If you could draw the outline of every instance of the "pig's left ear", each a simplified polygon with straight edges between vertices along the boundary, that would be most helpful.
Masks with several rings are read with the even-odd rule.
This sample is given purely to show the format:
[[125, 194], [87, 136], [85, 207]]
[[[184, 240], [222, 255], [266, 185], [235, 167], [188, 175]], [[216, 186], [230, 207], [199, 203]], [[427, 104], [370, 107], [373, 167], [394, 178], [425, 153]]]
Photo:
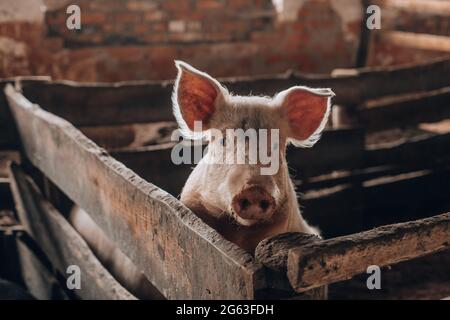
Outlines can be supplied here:
[[[180, 61], [174, 61], [178, 70], [178, 74], [174, 85], [174, 89], [172, 97], [173, 107], [173, 111], [182, 133], [186, 137], [193, 139], [198, 139], [202, 137], [205, 131], [212, 128], [211, 124], [211, 120], [219, 105], [227, 93], [226, 89], [221, 86], [219, 82], [207, 74], [196, 69], [184, 62]], [[197, 124], [201, 124], [201, 128], [198, 127]]]
[[327, 123], [331, 107], [331, 98], [335, 95], [331, 89], [313, 89], [305, 87], [296, 86], [282, 92], [277, 95], [276, 99], [281, 106], [282, 112], [287, 123], [287, 132], [288, 140], [297, 146], [304, 147], [312, 147], [320, 138], [321, 133]]

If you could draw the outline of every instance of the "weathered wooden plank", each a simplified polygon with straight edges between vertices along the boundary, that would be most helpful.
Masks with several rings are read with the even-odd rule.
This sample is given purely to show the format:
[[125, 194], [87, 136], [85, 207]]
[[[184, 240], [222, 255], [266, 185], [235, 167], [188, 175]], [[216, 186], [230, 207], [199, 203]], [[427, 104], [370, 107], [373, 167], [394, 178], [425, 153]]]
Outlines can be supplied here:
[[366, 100], [383, 96], [399, 94], [410, 92], [426, 91], [449, 86], [450, 82], [448, 75], [450, 68], [450, 58], [441, 58], [423, 63], [403, 66], [381, 67], [366, 68], [347, 70], [347, 72], [334, 75], [303, 74], [296, 72], [287, 73], [285, 76], [252, 78], [242, 78], [225, 81], [226, 85], [234, 92], [241, 94], [262, 94], [271, 95], [294, 85], [306, 85], [312, 87], [327, 87], [332, 88], [336, 95], [333, 99], [334, 104], [345, 105], [357, 105]]
[[[284, 233], [268, 239], [262, 240], [257, 247], [255, 253], [256, 258], [268, 269], [267, 281], [270, 288], [282, 291], [293, 291], [291, 286], [287, 277], [287, 262], [289, 249], [294, 248], [301, 245], [305, 245], [321, 239], [318, 236], [304, 233]], [[327, 299], [327, 288], [325, 287], [316, 288], [296, 296], [289, 298], [294, 300], [309, 299], [320, 300]]]
[[101, 264], [78, 233], [71, 227], [69, 223], [49, 202], [45, 200], [36, 187], [17, 165], [12, 164], [10, 169], [16, 207], [20, 219], [26, 230], [39, 245], [54, 266], [61, 274], [66, 275], [67, 268], [72, 265], [79, 266], [81, 273], [81, 288], [73, 291], [76, 295], [84, 299], [136, 299], [130, 293], [119, 284]]
[[159, 188], [147, 182], [110, 156], [82, 134], [68, 122], [32, 104], [10, 86], [5, 91], [18, 127], [25, 153], [31, 162], [47, 176], [70, 198], [88, 212], [105, 233], [134, 263], [166, 298], [231, 299], [252, 299], [258, 286], [263, 286], [263, 268], [250, 255], [226, 240], [205, 224], [177, 200]]
[[300, 148], [289, 146], [287, 152], [287, 160], [290, 168], [294, 169], [295, 176], [299, 178], [312, 176], [336, 170], [351, 169], [359, 168], [363, 165], [365, 144], [364, 146], [364, 130], [361, 128], [342, 128], [340, 129], [325, 130], [321, 138], [313, 148]]
[[54, 296], [54, 286], [56, 281], [52, 274], [44, 267], [29, 248], [25, 244], [18, 240], [16, 242], [20, 263], [20, 271], [22, 275], [23, 281], [30, 293], [36, 298], [40, 300], [51, 300]]
[[[66, 81], [40, 82], [22, 84], [24, 95], [33, 102], [41, 105], [47, 110], [60, 116], [77, 126], [109, 125], [163, 121], [173, 121], [171, 101], [172, 82], [168, 81], [127, 82], [111, 84], [81, 84]], [[450, 80], [448, 76], [450, 69], [450, 58], [430, 61], [420, 64], [404, 66], [353, 69], [341, 75], [315, 74], [303, 74], [290, 71], [283, 74], [221, 79], [222, 83], [232, 92], [239, 94], [273, 95], [294, 85], [306, 85], [312, 87], [331, 87], [336, 94], [333, 103], [343, 105], [358, 105], [366, 100], [383, 96], [414, 92], [426, 91], [450, 86]]]
[[122, 125], [104, 126], [79, 127], [79, 130], [89, 138], [93, 140], [96, 144], [109, 150], [125, 149], [129, 149], [170, 142], [171, 135], [174, 130], [178, 128], [177, 122], [154, 122], [152, 123], [126, 124]]
[[450, 37], [446, 36], [433, 35], [429, 34], [418, 33], [399, 31], [383, 31], [380, 35], [381, 42], [391, 44], [396, 46], [415, 49], [436, 51], [445, 52], [450, 52]]
[[387, 9], [400, 9], [407, 12], [412, 13], [429, 14], [446, 16], [450, 16], [450, 4], [448, 1], [434, 0], [425, 0], [427, 1], [419, 0], [376, 0], [372, 3], [382, 6]]
[[398, 128], [403, 126], [412, 125], [425, 122], [435, 122], [446, 118], [450, 118], [450, 87], [442, 89], [426, 92], [397, 96], [387, 99], [382, 99], [368, 102], [358, 109], [358, 114], [362, 124], [366, 130], [377, 130], [389, 128]]
[[11, 115], [10, 111], [7, 104], [6, 98], [4, 94], [4, 88], [7, 84], [14, 83], [20, 81], [25, 85], [32, 85], [40, 82], [41, 81], [49, 81], [50, 77], [32, 76], [27, 77], [20, 77], [12, 78], [0, 79], [0, 149], [5, 148], [16, 148], [18, 145], [18, 138]]
[[387, 165], [406, 165], [414, 163], [415, 165], [419, 165], [421, 163], [434, 163], [440, 158], [448, 158], [450, 151], [448, 147], [450, 144], [450, 133], [440, 134], [425, 133], [422, 135], [416, 136], [402, 141], [391, 144], [369, 146], [365, 152], [364, 167], [371, 167]]
[[[20, 227], [14, 216], [12, 195], [9, 190], [9, 182], [8, 184], [8, 191], [6, 195], [1, 189], [0, 192], [0, 249], [0, 272], [0, 278], [9, 280], [16, 283], [23, 283], [23, 278], [20, 269], [19, 257], [14, 230], [20, 230]], [[1, 202], [11, 203], [11, 205], [5, 207]], [[3, 189], [4, 184], [0, 178], [0, 188]]]
[[358, 274], [365, 272], [368, 266], [373, 265], [384, 266], [419, 257], [449, 248], [450, 240], [450, 213], [447, 213], [425, 219], [385, 226], [368, 231], [323, 241], [315, 241], [289, 250], [287, 262], [287, 273], [290, 283], [297, 292], [303, 292], [327, 284], [349, 279]]
[[170, 103], [171, 99], [172, 83], [167, 81], [161, 82], [152, 81], [142, 82], [128, 82], [109, 84], [80, 84], [69, 81], [49, 81], [28, 85], [24, 84], [22, 88], [24, 95], [31, 101], [40, 105], [47, 110], [67, 120], [77, 126], [114, 125], [121, 124], [155, 122], [162, 121], [175, 121]]
[[372, 177], [367, 176], [364, 180], [339, 184], [325, 188], [311, 189], [305, 189], [302, 185], [297, 188], [300, 194], [299, 199], [303, 215], [311, 224], [319, 227], [324, 237], [329, 238], [357, 232], [382, 225], [428, 217], [443, 212], [450, 210], [450, 199], [448, 192], [450, 185], [450, 171], [448, 167], [437, 169], [405, 172], [401, 174]]
[[[8, 168], [8, 164], [10, 161], [14, 161], [18, 163], [20, 163], [21, 160], [19, 151], [15, 150], [1, 150], [0, 148], [0, 178], [3, 177], [7, 177]], [[18, 140], [18, 137], [16, 137], [16, 140]]]

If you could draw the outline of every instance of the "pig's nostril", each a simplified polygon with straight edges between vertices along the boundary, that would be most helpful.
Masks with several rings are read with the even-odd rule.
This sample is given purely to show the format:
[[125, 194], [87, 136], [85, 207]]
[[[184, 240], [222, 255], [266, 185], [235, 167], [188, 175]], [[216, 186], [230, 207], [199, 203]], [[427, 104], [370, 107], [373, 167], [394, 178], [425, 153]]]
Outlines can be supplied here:
[[250, 206], [250, 201], [247, 199], [245, 198], [241, 200], [240, 203], [240, 207], [245, 210], [247, 208]]
[[269, 201], [265, 200], [261, 200], [260, 202], [260, 206], [263, 211], [267, 210], [268, 209], [270, 205]]

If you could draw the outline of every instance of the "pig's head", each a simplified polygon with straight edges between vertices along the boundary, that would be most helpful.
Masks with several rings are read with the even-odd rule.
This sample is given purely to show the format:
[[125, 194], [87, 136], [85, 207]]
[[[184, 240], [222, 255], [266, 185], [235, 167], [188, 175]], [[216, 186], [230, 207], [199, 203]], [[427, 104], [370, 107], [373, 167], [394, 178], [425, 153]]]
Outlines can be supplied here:
[[[227, 215], [235, 219], [238, 224], [249, 227], [258, 224], [270, 223], [276, 215], [288, 214], [286, 204], [290, 202], [295, 195], [289, 176], [286, 162], [285, 153], [287, 143], [292, 143], [298, 146], [310, 147], [318, 140], [327, 120], [330, 109], [330, 102], [333, 92], [329, 89], [313, 89], [296, 86], [282, 92], [272, 98], [251, 96], [245, 97], [232, 95], [215, 79], [183, 62], [176, 62], [178, 74], [175, 84], [173, 96], [174, 113], [184, 136], [193, 139], [204, 138], [208, 140], [208, 151], [190, 176], [180, 199], [195, 212], [198, 205], [215, 217]], [[257, 135], [256, 140], [238, 138], [237, 132], [247, 132], [253, 128]], [[240, 151], [244, 151], [244, 158], [238, 160]], [[253, 137], [250, 132], [246, 137]]]

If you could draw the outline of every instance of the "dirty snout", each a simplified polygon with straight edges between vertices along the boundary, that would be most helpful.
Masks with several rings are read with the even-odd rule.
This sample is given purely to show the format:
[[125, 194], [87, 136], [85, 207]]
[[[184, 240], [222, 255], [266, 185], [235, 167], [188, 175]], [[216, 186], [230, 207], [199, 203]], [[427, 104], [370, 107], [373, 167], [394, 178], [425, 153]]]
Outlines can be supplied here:
[[246, 188], [233, 197], [232, 204], [232, 208], [237, 216], [239, 222], [244, 225], [251, 225], [257, 222], [267, 220], [271, 218], [276, 208], [276, 202], [273, 196], [262, 187], [257, 185], [254, 185]]

